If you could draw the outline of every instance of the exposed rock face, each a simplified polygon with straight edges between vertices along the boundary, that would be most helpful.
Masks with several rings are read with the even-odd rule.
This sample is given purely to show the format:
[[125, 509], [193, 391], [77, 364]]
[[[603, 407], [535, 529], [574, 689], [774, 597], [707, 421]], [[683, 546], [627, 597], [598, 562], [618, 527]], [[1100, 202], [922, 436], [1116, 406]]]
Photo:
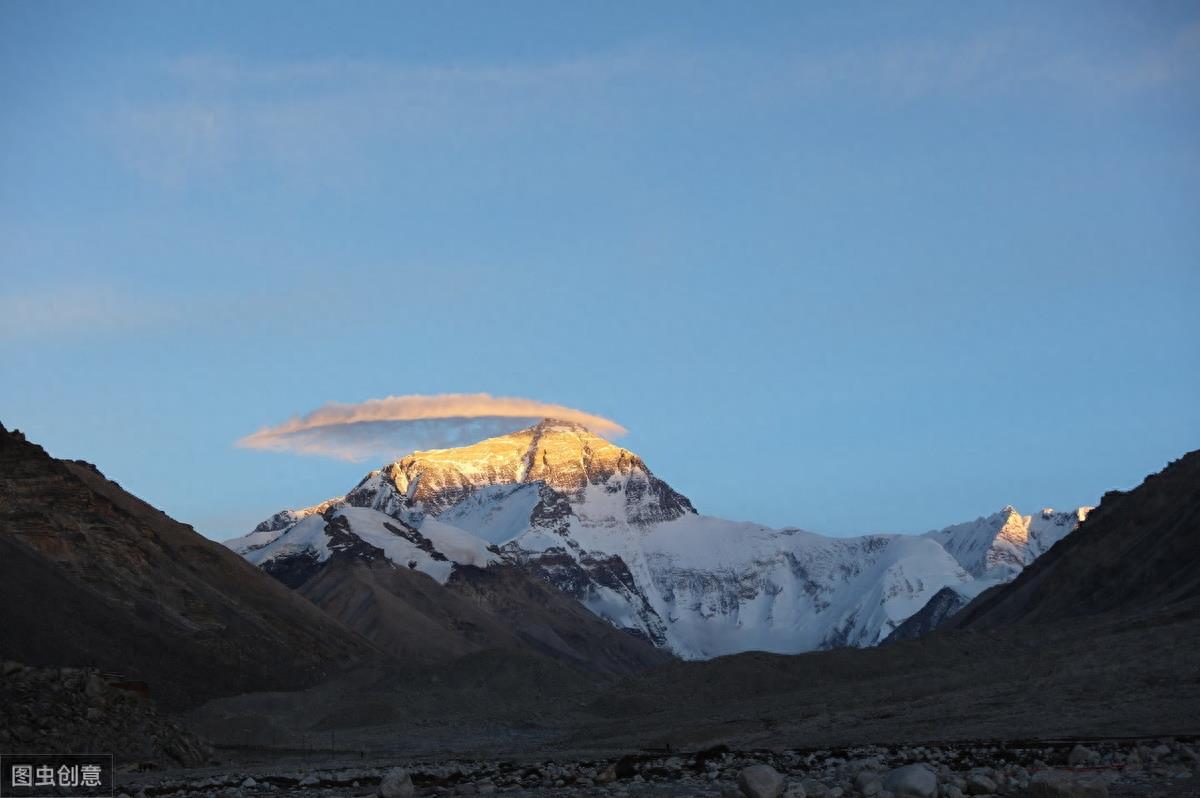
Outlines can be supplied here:
[[671, 661], [670, 655], [607, 624], [573, 600], [514, 566], [496, 566], [484, 569], [469, 565], [455, 568], [444, 585], [419, 570], [396, 564], [386, 558], [362, 559], [349, 551], [336, 554], [324, 563], [316, 564], [296, 590], [341, 622], [407, 663], [432, 664], [487, 650], [531, 651], [587, 670], [626, 674]]
[[916, 639], [925, 635], [942, 625], [950, 618], [969, 603], [970, 599], [951, 587], [945, 587], [936, 593], [923, 608], [903, 622], [886, 638], [885, 643]]
[[[796, 529], [775, 529], [698, 515], [689, 501], [656, 477], [639, 457], [570, 423], [548, 420], [533, 427], [461, 448], [414, 453], [366, 476], [343, 500], [272, 517], [249, 535], [226, 544], [263, 567], [288, 576], [288, 567], [269, 564], [283, 555], [299, 557], [317, 513], [374, 510], [433, 539], [431, 530], [457, 529], [488, 550], [481, 568], [493, 562], [515, 564], [574, 598], [614, 626], [686, 658], [702, 658], [755, 649], [791, 653], [815, 649], [875, 645], [947, 587], [967, 598], [1010, 576], [1072, 529], [1077, 514], [1045, 512], [1032, 518], [1009, 508], [990, 517], [923, 535], [871, 535], [855, 538], [829, 538]], [[445, 582], [448, 567], [428, 565], [418, 556], [415, 567]], [[410, 561], [388, 554], [398, 564]]]
[[595, 617], [576, 601], [503, 558], [483, 540], [427, 517], [420, 527], [372, 509], [342, 504], [329, 506], [322, 514], [309, 513], [273, 540], [246, 551], [247, 558], [280, 581], [299, 592], [340, 622], [406, 663], [435, 663], [489, 649], [533, 651], [592, 671], [626, 673], [669, 662], [673, 657]]
[[226, 550], [121, 489], [88, 463], [55, 460], [39, 447], [0, 427], [0, 649], [9, 657], [37, 665], [95, 667], [126, 673], [149, 684], [152, 695], [169, 706], [194, 705], [212, 696], [258, 689], [288, 689], [315, 683], [346, 660], [372, 654], [370, 644], [337, 625], [315, 607]]
[[70, 668], [36, 668], [9, 661], [0, 664], [0, 747], [7, 751], [35, 751], [39, 753], [78, 753], [113, 752], [119, 761], [150, 761], [191, 767], [205, 763], [211, 754], [208, 746], [174, 723], [158, 715], [152, 701], [131, 690], [113, 687], [97, 670]]

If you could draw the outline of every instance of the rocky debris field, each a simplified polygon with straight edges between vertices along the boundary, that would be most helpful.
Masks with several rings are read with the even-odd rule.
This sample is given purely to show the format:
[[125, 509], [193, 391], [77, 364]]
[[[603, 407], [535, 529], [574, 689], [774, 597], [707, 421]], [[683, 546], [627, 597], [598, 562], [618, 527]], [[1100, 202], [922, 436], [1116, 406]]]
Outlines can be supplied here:
[[723, 747], [696, 752], [628, 755], [615, 760], [526, 763], [468, 760], [415, 763], [369, 763], [354, 767], [345, 762], [244, 766], [238, 771], [128, 772], [118, 778], [119, 798], [306, 798], [506, 795], [521, 796], [713, 796], [719, 798], [962, 798], [966, 796], [1031, 796], [1035, 798], [1104, 798], [1108, 796], [1200, 796], [1200, 760], [1194, 739], [1011, 744], [937, 745], [893, 747], [870, 746], [812, 751], [731, 751]]
[[8, 661], [0, 664], [0, 751], [45, 754], [60, 753], [115, 752], [119, 759], [144, 759], [171, 762], [184, 766], [193, 766], [207, 762], [211, 755], [209, 748], [173, 721], [159, 715], [152, 703], [134, 691], [115, 687], [96, 669], [68, 668], [39, 668]]

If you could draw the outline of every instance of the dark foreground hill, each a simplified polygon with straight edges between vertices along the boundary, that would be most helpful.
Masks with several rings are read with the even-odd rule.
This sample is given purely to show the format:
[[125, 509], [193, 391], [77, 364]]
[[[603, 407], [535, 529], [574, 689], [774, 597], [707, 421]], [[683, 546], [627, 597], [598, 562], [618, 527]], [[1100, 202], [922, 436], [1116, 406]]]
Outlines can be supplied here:
[[167, 706], [184, 707], [218, 695], [269, 689], [297, 689], [327, 679], [347, 662], [375, 655], [371, 645], [324, 614], [309, 602], [258, 571], [241, 558], [123, 490], [88, 463], [57, 460], [19, 434], [0, 427], [0, 658], [47, 666], [98, 667], [149, 683], [151, 693]]
[[361, 545], [337, 552], [296, 586], [296, 590], [331, 616], [407, 664], [435, 667], [461, 657], [490, 650], [536, 653], [585, 671], [625, 674], [672, 662], [675, 657], [597, 617], [570, 596], [511, 565], [458, 566], [444, 586], [422, 572], [397, 566], [382, 556], [362, 557]]
[[1146, 614], [1194, 611], [1200, 604], [1200, 451], [1193, 451], [1174, 462], [1129, 492], [1110, 491], [1075, 533], [1062, 540], [1012, 581], [982, 594], [949, 621], [951, 628], [992, 629], [1016, 624], [1041, 626], [1070, 623], [1101, 614], [1131, 619]]

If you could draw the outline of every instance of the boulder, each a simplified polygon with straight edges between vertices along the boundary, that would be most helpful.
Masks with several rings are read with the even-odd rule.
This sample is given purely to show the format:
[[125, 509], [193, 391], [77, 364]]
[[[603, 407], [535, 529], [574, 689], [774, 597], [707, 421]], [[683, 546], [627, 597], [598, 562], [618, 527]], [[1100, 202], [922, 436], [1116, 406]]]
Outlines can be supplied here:
[[863, 796], [874, 796], [882, 790], [882, 785], [880, 777], [877, 773], [871, 770], [862, 770], [856, 776], [854, 782], [854, 786], [857, 792]]
[[826, 794], [828, 789], [824, 783], [815, 779], [807, 778], [802, 784], [808, 798], [823, 798]]
[[745, 798], [778, 798], [783, 791], [784, 785], [784, 779], [774, 768], [768, 765], [761, 764], [751, 766], [744, 769], [738, 774], [738, 785]]
[[973, 795], [987, 795], [997, 793], [997, 784], [993, 779], [981, 773], [968, 774], [966, 781], [966, 793]]
[[929, 766], [922, 764], [911, 764], [888, 771], [883, 777], [883, 787], [897, 798], [934, 798], [938, 792], [938, 776]]
[[1094, 751], [1077, 743], [1068, 755], [1068, 766], [1075, 767], [1088, 764], [1099, 759], [1099, 755]]
[[382, 798], [413, 798], [415, 791], [410, 775], [406, 769], [400, 767], [396, 767], [389, 770], [382, 778], [378, 790], [378, 795]]

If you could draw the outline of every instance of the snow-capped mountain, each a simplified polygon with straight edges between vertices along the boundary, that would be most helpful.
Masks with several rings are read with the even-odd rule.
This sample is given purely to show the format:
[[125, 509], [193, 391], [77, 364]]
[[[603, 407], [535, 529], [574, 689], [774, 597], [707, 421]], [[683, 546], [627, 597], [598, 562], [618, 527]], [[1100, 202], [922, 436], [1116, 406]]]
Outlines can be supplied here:
[[[501, 560], [484, 541], [467, 532], [430, 518], [417, 529], [404, 522], [370, 508], [341, 504], [326, 508], [324, 512], [306, 512], [283, 533], [264, 543], [251, 543], [240, 551], [247, 560], [272, 573], [288, 573], [283, 581], [299, 583], [316, 567], [325, 562], [336, 552], [352, 552], [366, 559], [385, 557], [392, 562], [429, 575], [444, 585], [456, 565], [488, 566]], [[267, 533], [257, 531], [246, 537], [252, 540]]]
[[687, 658], [704, 658], [753, 649], [789, 653], [845, 645], [874, 646], [946, 586], [966, 598], [1011, 577], [1074, 527], [1086, 512], [1022, 516], [1011, 508], [986, 518], [921, 535], [873, 535], [834, 539], [795, 528], [776, 529], [699, 515], [690, 501], [653, 474], [639, 457], [573, 423], [547, 420], [530, 428], [460, 448], [413, 453], [371, 473], [346, 495], [306, 509], [277, 513], [248, 535], [226, 543], [258, 566], [284, 577], [298, 566], [315, 567], [336, 547], [358, 545], [338, 529], [392, 560], [444, 581], [457, 563], [486, 566], [498, 562], [518, 565], [569, 594], [603, 619]]
[[1059, 512], [1046, 508], [1036, 515], [1023, 516], [1011, 505], [997, 513], [968, 522], [925, 534], [936, 540], [975, 578], [1002, 581], [1010, 581], [1035, 559], [1076, 528], [1086, 517], [1092, 507], [1081, 507], [1072, 512]]

